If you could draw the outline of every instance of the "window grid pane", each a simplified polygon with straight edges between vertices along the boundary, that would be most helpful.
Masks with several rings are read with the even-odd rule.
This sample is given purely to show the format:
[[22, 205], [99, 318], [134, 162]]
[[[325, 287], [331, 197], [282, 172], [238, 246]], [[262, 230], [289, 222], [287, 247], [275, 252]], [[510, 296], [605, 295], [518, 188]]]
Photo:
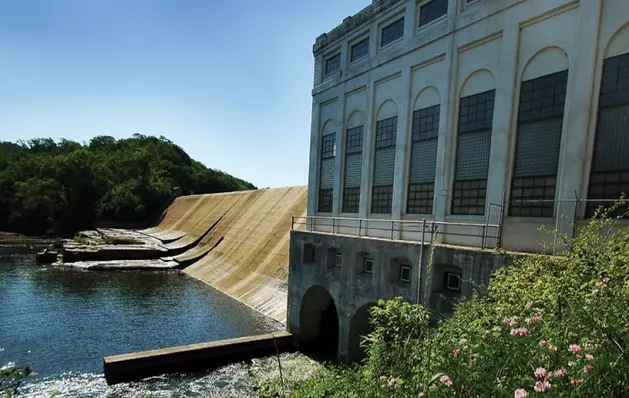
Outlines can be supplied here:
[[360, 193], [360, 188], [345, 188], [343, 192], [343, 196], [342, 213], [359, 213]]
[[351, 47], [351, 62], [353, 62], [366, 57], [369, 55], [369, 38], [367, 38], [355, 44]]
[[434, 188], [434, 183], [423, 183], [421, 184], [410, 184], [409, 187], [407, 205], [407, 214], [432, 214], [433, 210]]
[[321, 159], [326, 159], [335, 157], [336, 133], [332, 133], [322, 137], [321, 152]]
[[563, 117], [567, 86], [568, 74], [567, 70], [549, 75], [523, 82], [521, 88], [519, 113], [518, 118], [519, 123], [525, 123], [560, 117]]
[[629, 53], [622, 55], [606, 59], [603, 68], [603, 79], [601, 87], [600, 101], [599, 106], [601, 108], [615, 107], [620, 105], [629, 104]]
[[509, 215], [523, 217], [553, 217], [554, 211], [554, 206], [556, 179], [554, 174], [549, 176], [522, 177], [513, 179], [511, 190], [511, 195], [509, 207]]
[[347, 130], [346, 143], [346, 154], [353, 154], [362, 152], [363, 144], [363, 138], [364, 126], [357, 126], [359, 127], [352, 128]]
[[327, 75], [335, 72], [340, 69], [341, 54], [340, 53], [331, 57], [326, 60], [325, 70], [325, 74]]
[[404, 18], [402, 18], [383, 28], [382, 27], [381, 34], [381, 47], [386, 45], [399, 39], [403, 37], [404, 31]]
[[390, 214], [392, 206], [393, 186], [389, 185], [390, 186], [374, 186], [372, 194], [372, 206], [371, 213], [378, 214]]
[[452, 206], [452, 214], [471, 215], [484, 215], [485, 207], [487, 180], [485, 179], [478, 179], [480, 180], [455, 181], [454, 186], [454, 192]]
[[[592, 172], [590, 179], [588, 199], [618, 199], [624, 194], [629, 196], [629, 170], [621, 171], [599, 172]], [[612, 202], [594, 202], [588, 202], [586, 209], [586, 217], [592, 217], [599, 206], [609, 207], [615, 204]], [[629, 209], [626, 203], [614, 211], [614, 216], [619, 216], [623, 214]]]
[[448, 0], [434, 0], [420, 7], [420, 20], [419, 25], [420, 27], [425, 25], [447, 14], [448, 8]]
[[413, 112], [412, 137], [412, 142], [418, 142], [438, 138], [440, 118], [440, 105], [439, 105], [418, 110]]
[[377, 122], [376, 133], [376, 142], [375, 149], [381, 149], [390, 147], [394, 147], [396, 143], [397, 123], [398, 119], [397, 117], [398, 116], [383, 120]]
[[492, 129], [493, 116], [494, 110], [495, 90], [491, 90], [486, 92], [462, 98], [460, 102], [459, 125], [459, 134], [471, 133], [473, 132]]
[[318, 211], [321, 212], [332, 212], [333, 189], [323, 189], [319, 190]]

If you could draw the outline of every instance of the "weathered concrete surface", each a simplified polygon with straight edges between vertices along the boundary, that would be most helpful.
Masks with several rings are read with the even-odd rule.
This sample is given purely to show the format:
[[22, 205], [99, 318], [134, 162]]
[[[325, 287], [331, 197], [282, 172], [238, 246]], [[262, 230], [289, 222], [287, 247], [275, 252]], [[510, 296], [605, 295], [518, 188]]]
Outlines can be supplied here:
[[[288, 330], [306, 341], [317, 338], [318, 334], [335, 325], [323, 324], [323, 313], [333, 306], [338, 316], [338, 356], [343, 359], [356, 358], [359, 334], [364, 333], [368, 308], [377, 303], [378, 299], [389, 299], [399, 296], [412, 303], [418, 302], [447, 313], [451, 311], [454, 303], [462, 297], [469, 297], [476, 290], [482, 291], [488, 283], [491, 272], [508, 263], [512, 257], [507, 258], [495, 251], [440, 245], [434, 247], [433, 260], [429, 268], [430, 246], [414, 242], [337, 235], [299, 231], [293, 231], [291, 235], [290, 266], [288, 293]], [[461, 281], [460, 293], [444, 290], [443, 275], [447, 272], [459, 274]], [[408, 265], [411, 269], [409, 282], [400, 280], [400, 265]], [[372, 259], [373, 273], [364, 272], [364, 258]], [[314, 258], [308, 255], [314, 252]]]
[[179, 197], [168, 207], [160, 223], [155, 227], [138, 231], [161, 240], [166, 243], [174, 241], [183, 237], [195, 226], [199, 219], [194, 217], [198, 207], [202, 206], [203, 202], [209, 195], [192, 195]]
[[168, 249], [161, 244], [161, 241], [146, 235], [130, 230], [103, 229], [96, 231], [84, 231], [78, 234], [88, 243], [80, 243], [73, 240], [67, 240], [63, 242], [63, 262], [92, 261], [137, 260], [158, 259], [168, 254]]
[[185, 269], [186, 273], [205, 282], [270, 317], [284, 323], [286, 319], [289, 241], [292, 215], [306, 215], [307, 188], [303, 186], [223, 194], [223, 199], [232, 204], [217, 224], [202, 240], [197, 247], [174, 259], [183, 262], [198, 260]]
[[107, 383], [112, 384], [139, 380], [147, 377], [172, 373], [208, 370], [219, 366], [252, 358], [272, 355], [279, 353], [293, 351], [295, 348], [293, 336], [287, 332], [278, 332], [263, 335], [224, 340], [215, 342], [198, 344], [105, 357], [104, 362], [104, 372]]

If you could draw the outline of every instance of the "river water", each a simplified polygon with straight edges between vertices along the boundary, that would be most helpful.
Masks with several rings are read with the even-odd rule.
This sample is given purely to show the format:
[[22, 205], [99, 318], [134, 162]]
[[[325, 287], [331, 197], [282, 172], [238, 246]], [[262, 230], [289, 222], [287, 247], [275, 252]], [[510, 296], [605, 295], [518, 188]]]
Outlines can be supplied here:
[[[178, 272], [170, 271], [133, 271], [97, 272], [36, 264], [33, 253], [0, 248], [0, 366], [30, 366], [35, 372], [20, 389], [21, 396], [34, 397], [103, 397], [188, 396], [245, 397], [255, 395], [255, 385], [260, 381], [255, 374], [271, 377], [277, 370], [277, 358], [255, 360], [248, 370], [243, 364], [231, 365], [206, 374], [155, 377], [145, 381], [107, 387], [102, 374], [102, 362], [104, 356], [253, 335], [283, 329], [282, 325], [262, 315], [205, 284]], [[298, 354], [284, 354], [280, 361], [289, 373], [292, 368], [313, 367], [310, 360]]]

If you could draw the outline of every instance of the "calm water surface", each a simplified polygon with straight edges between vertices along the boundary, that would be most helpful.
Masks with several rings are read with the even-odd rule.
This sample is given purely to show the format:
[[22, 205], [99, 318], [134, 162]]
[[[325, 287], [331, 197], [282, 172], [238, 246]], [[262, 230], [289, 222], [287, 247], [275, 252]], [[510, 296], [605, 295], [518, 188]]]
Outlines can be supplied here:
[[[85, 271], [64, 267], [41, 266], [35, 263], [33, 254], [0, 248], [0, 365], [29, 365], [36, 373], [21, 391], [27, 396], [49, 397], [53, 393], [63, 396], [142, 396], [149, 391], [154, 396], [246, 396], [252, 393], [250, 382], [245, 380], [247, 373], [241, 365], [233, 365], [205, 375], [187, 375], [174, 378], [156, 377], [147, 382], [126, 384], [108, 388], [101, 374], [103, 356], [259, 334], [282, 329], [281, 325], [261, 315], [209, 286], [177, 272], [156, 272], [126, 271], [104, 272]], [[254, 368], [274, 367], [272, 360], [254, 360]], [[289, 355], [284, 358], [289, 362], [307, 361], [297, 355]]]

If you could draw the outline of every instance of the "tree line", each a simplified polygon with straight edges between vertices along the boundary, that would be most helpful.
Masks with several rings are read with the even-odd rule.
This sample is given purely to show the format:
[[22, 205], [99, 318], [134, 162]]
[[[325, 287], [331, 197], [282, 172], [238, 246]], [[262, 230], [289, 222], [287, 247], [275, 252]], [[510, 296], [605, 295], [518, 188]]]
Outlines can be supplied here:
[[165, 138], [135, 134], [130, 138], [117, 140], [109, 136], [97, 136], [84, 144], [64, 139], [57, 142], [50, 138], [40, 138], [16, 142], [0, 142], [0, 230], [32, 235], [68, 235], [82, 229], [93, 228], [97, 220], [139, 222], [147, 219], [155, 214], [171, 196], [174, 188], [179, 187], [183, 194], [216, 193], [257, 188], [252, 184], [221, 171], [212, 169], [193, 159], [180, 147]]

